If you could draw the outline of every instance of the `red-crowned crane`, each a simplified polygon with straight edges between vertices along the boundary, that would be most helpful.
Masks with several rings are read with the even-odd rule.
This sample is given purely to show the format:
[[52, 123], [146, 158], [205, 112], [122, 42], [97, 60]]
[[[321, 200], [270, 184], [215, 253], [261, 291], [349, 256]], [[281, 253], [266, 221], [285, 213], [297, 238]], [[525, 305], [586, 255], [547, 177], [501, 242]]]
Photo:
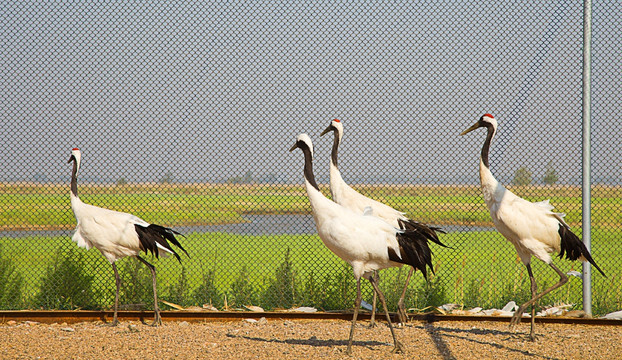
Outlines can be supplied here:
[[296, 139], [296, 143], [290, 150], [301, 149], [304, 155], [304, 171], [305, 185], [319, 236], [325, 245], [334, 253], [352, 266], [357, 285], [357, 293], [348, 346], [346, 353], [350, 354], [357, 317], [361, 302], [361, 277], [368, 279], [381, 300], [394, 343], [393, 352], [400, 352], [404, 350], [403, 345], [397, 340], [387, 307], [385, 298], [372, 274], [376, 270], [407, 264], [421, 271], [426, 278], [427, 266], [432, 270], [432, 255], [427, 241], [421, 238], [415, 231], [397, 228], [377, 217], [360, 214], [342, 206], [325, 197], [321, 192], [315, 180], [312, 167], [313, 151], [312, 143], [308, 135], [300, 134]]
[[[371, 214], [382, 219], [395, 227], [411, 230], [421, 238], [417, 241], [431, 241], [444, 247], [446, 246], [441, 243], [436, 232], [445, 233], [439, 228], [427, 225], [413, 220], [406, 217], [404, 213], [397, 210], [387, 205], [367, 197], [361, 194], [349, 186], [342, 178], [338, 165], [338, 151], [344, 132], [343, 125], [340, 120], [334, 119], [326, 129], [319, 135], [322, 136], [332, 131], [334, 135], [331, 154], [330, 169], [330, 188], [333, 201], [353, 211], [361, 214], [371, 210]], [[404, 303], [405, 297], [410, 279], [415, 269], [411, 267], [409, 270], [402, 293], [398, 301], [398, 316], [401, 323], [405, 323], [408, 319]], [[372, 310], [372, 327], [373, 325], [375, 307], [375, 295]]]
[[112, 265], [116, 283], [116, 291], [113, 322], [109, 325], [115, 326], [119, 323], [117, 318], [119, 294], [120, 279], [115, 262], [120, 259], [129, 256], [135, 257], [150, 269], [152, 276], [154, 300], [154, 320], [151, 325], [157, 326], [161, 324], [161, 318], [158, 304], [156, 282], [156, 271], [154, 266], [139, 256], [140, 251], [150, 252], [157, 257], [172, 254], [181, 262], [181, 258], [171, 246], [169, 242], [188, 254], [175, 237], [175, 234], [182, 235], [172, 229], [149, 223], [131, 214], [106, 209], [83, 203], [78, 196], [77, 185], [77, 175], [80, 169], [81, 159], [81, 151], [77, 148], [73, 148], [68, 163], [73, 162], [73, 167], [71, 181], [71, 206], [77, 222], [76, 229], [72, 239], [80, 247], [88, 249], [96, 247]]
[[[478, 128], [487, 128], [487, 136], [482, 148], [479, 168], [481, 185], [483, 196], [492, 218], [494, 225], [501, 234], [514, 245], [521, 260], [527, 269], [530, 280], [532, 298], [520, 306], [513, 316], [511, 322], [512, 327], [520, 323], [522, 315], [528, 307], [532, 305], [530, 339], [535, 340], [534, 328], [535, 324], [535, 303], [545, 295], [565, 284], [568, 280], [567, 276], [553, 264], [550, 253], [558, 253], [560, 258], [564, 257], [569, 260], [589, 261], [601, 274], [605, 275], [602, 270], [598, 267], [584, 244], [570, 229], [567, 223], [563, 220], [564, 214], [552, 212], [553, 207], [548, 200], [535, 203], [522, 199], [508, 190], [495, 179], [490, 170], [489, 159], [489, 152], [491, 144], [497, 130], [497, 120], [490, 114], [485, 114], [472, 126], [459, 135], [464, 135]], [[560, 277], [560, 281], [538, 295], [536, 282], [530, 265], [532, 256], [548, 264]]]

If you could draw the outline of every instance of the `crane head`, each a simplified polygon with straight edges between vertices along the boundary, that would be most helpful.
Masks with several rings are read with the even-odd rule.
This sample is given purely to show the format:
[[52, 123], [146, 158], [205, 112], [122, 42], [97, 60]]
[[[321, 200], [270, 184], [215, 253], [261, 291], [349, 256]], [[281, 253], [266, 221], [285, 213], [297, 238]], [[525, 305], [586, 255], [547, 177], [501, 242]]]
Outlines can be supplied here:
[[79, 149], [80, 148], [73, 148], [68, 163], [75, 161], [77, 166], [78, 171], [80, 167], [81, 157], [81, 153]]
[[306, 134], [302, 133], [304, 134], [299, 134], [296, 139], [296, 143], [291, 147], [290, 152], [296, 149], [297, 148], [299, 148], [303, 150], [307, 147], [310, 151], [311, 156], [313, 156], [313, 146], [310, 137]]
[[478, 121], [460, 134], [461, 136], [466, 134], [472, 131], [482, 127], [491, 127], [496, 130], [497, 126], [497, 122], [495, 118], [491, 114], [487, 113], [480, 117]]
[[330, 125], [319, 135], [322, 136], [331, 131], [335, 131], [338, 135], [340, 141], [343, 134], [343, 125], [339, 119], [333, 119], [330, 124]]

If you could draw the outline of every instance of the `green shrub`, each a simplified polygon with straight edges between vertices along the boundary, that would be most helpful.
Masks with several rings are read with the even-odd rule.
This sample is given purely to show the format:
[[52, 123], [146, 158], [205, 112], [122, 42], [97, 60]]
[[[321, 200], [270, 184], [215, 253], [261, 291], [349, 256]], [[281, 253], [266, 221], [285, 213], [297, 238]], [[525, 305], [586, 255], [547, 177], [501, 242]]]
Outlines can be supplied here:
[[187, 276], [186, 269], [182, 267], [182, 271], [178, 279], [177, 283], [168, 286], [166, 291], [162, 297], [165, 300], [181, 306], [195, 305], [190, 295], [190, 287]]
[[[325, 276], [320, 287], [316, 293], [317, 297], [314, 301], [320, 310], [347, 309], [352, 309], [354, 306], [354, 301], [356, 297], [356, 283], [350, 266], [344, 263], [341, 267], [335, 269], [333, 273]], [[361, 280], [361, 287], [363, 291], [364, 280]]]
[[438, 306], [450, 302], [447, 295], [446, 290], [442, 283], [440, 276], [429, 274], [428, 277], [428, 281], [424, 283], [424, 286], [416, 289], [412, 297], [406, 297], [406, 303], [407, 309], [409, 304], [414, 308], [421, 309], [431, 306], [432, 307]]
[[279, 308], [289, 309], [295, 304], [296, 282], [296, 275], [291, 261], [290, 260], [290, 250], [288, 246], [284, 260], [275, 271], [274, 278], [270, 279], [269, 284], [263, 293], [261, 298], [262, 300], [261, 305], [268, 309]]
[[321, 300], [320, 302], [321, 295], [323, 291], [322, 287], [317, 281], [315, 277], [315, 273], [310, 272], [306, 278], [299, 291], [296, 291], [296, 299], [295, 303], [299, 305], [299, 306], [320, 307]]
[[215, 284], [215, 278], [213, 270], [208, 270], [208, 272], [203, 274], [201, 284], [193, 291], [191, 296], [193, 304], [200, 306], [204, 304], [210, 304], [218, 308], [222, 307], [224, 305], [223, 296], [218, 290]]
[[552, 185], [556, 183], [557, 183], [558, 179], [559, 179], [556, 171], [554, 167], [553, 166], [553, 162], [549, 161], [547, 165], [547, 166], [544, 177], [543, 176], [543, 181], [545, 185]]
[[23, 306], [23, 276], [15, 270], [16, 268], [11, 258], [4, 258], [2, 255], [2, 247], [0, 247], [0, 310], [18, 309]]
[[511, 184], [521, 186], [530, 185], [532, 181], [532, 172], [525, 167], [526, 166], [521, 166], [520, 168], [515, 171], [514, 177]]
[[153, 308], [153, 292], [152, 277], [150, 269], [141, 262], [134, 258], [125, 258], [116, 264], [122, 263], [118, 268], [121, 280], [119, 301], [120, 307], [123, 303], [125, 307], [130, 309], [141, 308]]
[[248, 270], [245, 265], [241, 270], [238, 276], [232, 284], [227, 294], [228, 302], [228, 306], [234, 306], [241, 307], [245, 305], [259, 305], [259, 295], [250, 280]]
[[86, 273], [85, 268], [84, 253], [71, 249], [64, 253], [58, 250], [52, 262], [47, 268], [40, 285], [39, 291], [33, 298], [33, 305], [38, 308], [63, 310], [84, 309], [91, 309], [99, 307], [95, 298], [94, 293], [92, 288], [93, 276]]

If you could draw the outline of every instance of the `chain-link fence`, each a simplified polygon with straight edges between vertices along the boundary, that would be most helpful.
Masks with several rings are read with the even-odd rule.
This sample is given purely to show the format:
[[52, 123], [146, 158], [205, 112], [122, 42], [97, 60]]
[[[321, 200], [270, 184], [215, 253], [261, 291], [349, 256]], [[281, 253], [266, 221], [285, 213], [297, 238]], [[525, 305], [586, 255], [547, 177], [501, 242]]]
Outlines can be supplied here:
[[[457, 136], [486, 112], [499, 119], [499, 131], [491, 151], [491, 169], [499, 181], [531, 201], [550, 200], [579, 235], [581, 231], [581, 136], [583, 3], [579, 1], [531, 2], [293, 2], [125, 3], [78, 2], [3, 2], [2, 6], [2, 106], [0, 254], [0, 305], [4, 308], [110, 308], [115, 286], [111, 266], [97, 251], [80, 249], [70, 240], [75, 223], [69, 200], [70, 148], [79, 146], [84, 156], [77, 187], [84, 202], [137, 215], [149, 222], [170, 226], [186, 235], [180, 240], [191, 256], [156, 260], [161, 299], [184, 306], [210, 304], [220, 309], [259, 305], [270, 309], [306, 305], [324, 309], [352, 308], [355, 288], [351, 270], [324, 247], [317, 235], [302, 181], [303, 155], [288, 152], [298, 133], [307, 132], [314, 141], [316, 177], [328, 193], [328, 167], [332, 138], [318, 136], [334, 117], [343, 121], [345, 133], [340, 151], [340, 166], [344, 179], [359, 191], [407, 213], [413, 219], [440, 226], [448, 233], [440, 237], [450, 248], [433, 247], [435, 274], [426, 284], [418, 274], [409, 289], [406, 306], [418, 308], [445, 303], [490, 307], [529, 297], [529, 279], [512, 246], [494, 230], [479, 188], [478, 160], [484, 131]], [[622, 171], [620, 167], [622, 15], [619, 1], [595, 1], [593, 13], [592, 253], [608, 277], [593, 274], [594, 313], [621, 308]], [[150, 304], [149, 274], [136, 260], [119, 261], [123, 279], [121, 304]], [[571, 278], [569, 284], [543, 300], [543, 305], [561, 301], [581, 307], [581, 278]], [[394, 305], [406, 274], [406, 269], [383, 270], [380, 283]], [[541, 289], [557, 280], [554, 272], [536, 260], [533, 268]], [[563, 271], [581, 270], [581, 263], [555, 259]], [[371, 301], [368, 286], [364, 300]]]

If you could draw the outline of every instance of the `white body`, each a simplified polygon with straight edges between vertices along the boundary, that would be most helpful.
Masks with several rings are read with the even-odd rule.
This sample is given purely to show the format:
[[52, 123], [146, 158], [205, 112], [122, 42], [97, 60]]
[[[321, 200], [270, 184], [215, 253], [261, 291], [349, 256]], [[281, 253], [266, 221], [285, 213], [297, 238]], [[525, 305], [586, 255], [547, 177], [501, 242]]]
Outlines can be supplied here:
[[403, 265], [389, 260], [388, 247], [394, 250], [397, 255], [401, 257], [399, 246], [397, 241], [396, 234], [401, 231], [390, 224], [374, 216], [362, 215], [363, 211], [358, 213], [348, 209], [330, 200], [305, 180], [306, 187], [318, 233], [324, 244], [334, 253], [353, 267], [354, 276], [358, 279], [362, 276], [368, 278], [372, 271], [392, 267]]
[[[135, 225], [147, 227], [151, 224], [133, 215], [106, 209], [83, 203], [79, 198], [77, 190], [77, 175], [80, 169], [81, 161], [81, 153], [78, 148], [74, 148], [69, 162], [74, 162], [71, 184], [71, 202], [72, 210], [77, 221], [76, 229], [72, 239], [80, 247], [88, 249], [94, 247], [98, 249], [110, 263], [114, 264], [115, 261], [127, 256], [137, 256], [141, 250], [140, 241]], [[156, 242], [159, 257], [174, 253]]]
[[[482, 127], [487, 129], [486, 139], [482, 147], [479, 168], [481, 185], [483, 196], [495, 226], [500, 233], [515, 246], [518, 254], [528, 271], [531, 287], [531, 299], [520, 306], [514, 314], [510, 323], [512, 327], [520, 323], [523, 313], [528, 307], [532, 305], [530, 339], [535, 342], [535, 303], [547, 294], [565, 284], [568, 280], [568, 276], [553, 264], [550, 254], [554, 252], [560, 253], [560, 258], [565, 253], [567, 259], [574, 260], [589, 261], [604, 275], [602, 271], [593, 260], [588, 250], [576, 235], [569, 231], [569, 227], [563, 220], [563, 214], [551, 212], [553, 208], [548, 200], [535, 203], [522, 199], [508, 190], [495, 179], [490, 170], [489, 151], [497, 129], [497, 122], [492, 115], [487, 113], [480, 117], [478, 121], [460, 134], [463, 135]], [[531, 262], [532, 255], [549, 265], [560, 277], [560, 281], [538, 294], [536, 281], [532, 271]]]
[[[76, 229], [72, 239], [80, 247], [88, 249], [95, 247], [103, 254], [111, 264], [124, 257], [131, 256], [137, 256], [141, 250], [140, 243], [135, 228], [135, 224], [146, 227], [151, 224], [131, 214], [106, 209], [83, 203], [78, 197], [71, 194], [71, 201], [72, 209], [77, 221]], [[157, 244], [159, 252], [159, 256], [165, 256], [171, 252]]]
[[500, 233], [514, 245], [523, 263], [528, 264], [532, 255], [546, 263], [551, 264], [551, 253], [560, 251], [560, 236], [558, 232], [561, 223], [567, 226], [562, 218], [564, 214], [552, 212], [553, 207], [548, 200], [536, 203], [532, 203], [517, 196], [503, 186], [495, 179], [490, 171], [480, 159], [480, 177], [483, 196], [489, 210], [495, 226]]

